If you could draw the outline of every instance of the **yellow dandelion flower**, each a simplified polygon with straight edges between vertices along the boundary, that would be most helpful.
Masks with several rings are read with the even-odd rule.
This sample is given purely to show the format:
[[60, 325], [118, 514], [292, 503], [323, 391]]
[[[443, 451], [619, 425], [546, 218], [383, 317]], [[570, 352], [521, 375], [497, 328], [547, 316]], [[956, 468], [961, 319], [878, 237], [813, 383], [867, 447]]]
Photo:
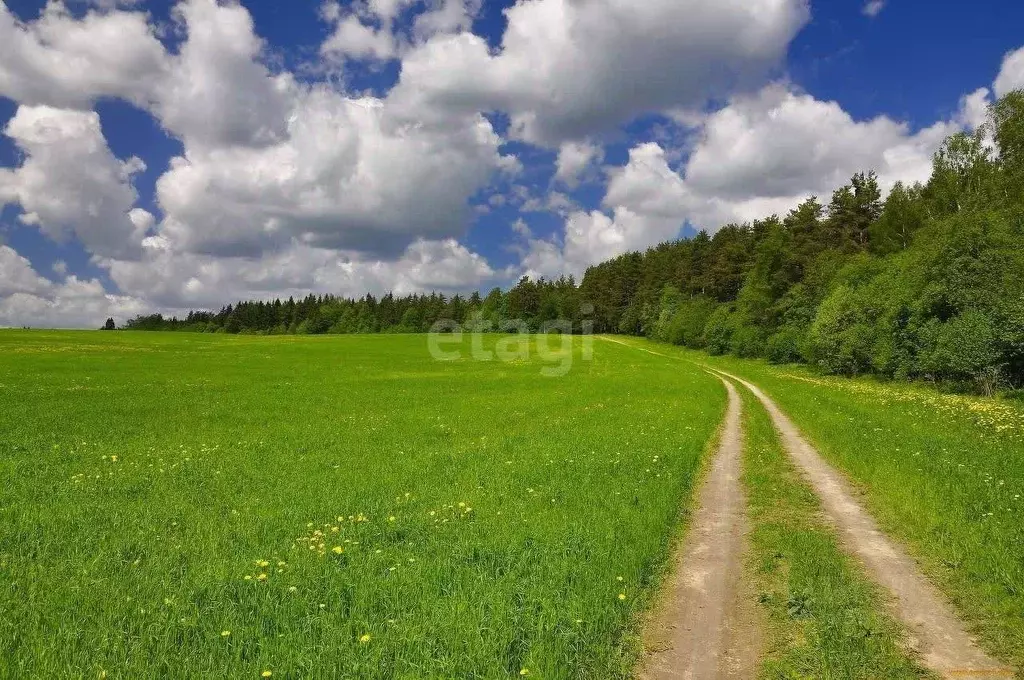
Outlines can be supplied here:
[[229, 630], [224, 630], [221, 632], [221, 636], [224, 637], [228, 637], [231, 635], [231, 631]]
[[624, 600], [626, 599], [626, 595], [625, 593], [621, 593], [618, 595], [618, 599], [620, 600]]
[[256, 560], [255, 565], [261, 568], [265, 568], [265, 567], [269, 566], [269, 562], [265, 560]]
[[266, 670], [261, 673], [261, 677], [265, 678], [269, 678], [272, 677], [272, 671], [268, 670]]
[[529, 669], [525, 668], [524, 668], [520, 670], [519, 675], [524, 677], [530, 675], [530, 673]]
[[255, 578], [259, 581], [266, 581], [268, 577], [266, 573], [261, 573]]
[[388, 521], [390, 522], [394, 522], [396, 521], [396, 517], [392, 515], [393, 516], [389, 516]]
[[362, 644], [368, 643], [371, 639], [371, 635], [367, 633], [363, 635], [359, 638], [359, 642]]
[[621, 576], [617, 576], [616, 579], [619, 582], [621, 582], [625, 579]]
[[344, 550], [341, 546], [334, 546], [331, 551], [335, 553], [336, 554], [342, 554]]

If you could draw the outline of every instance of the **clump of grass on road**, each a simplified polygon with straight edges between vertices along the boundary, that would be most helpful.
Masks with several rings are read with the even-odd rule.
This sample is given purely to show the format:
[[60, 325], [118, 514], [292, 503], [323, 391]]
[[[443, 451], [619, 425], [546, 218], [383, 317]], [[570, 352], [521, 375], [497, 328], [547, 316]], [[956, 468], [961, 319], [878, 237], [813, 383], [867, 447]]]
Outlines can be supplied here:
[[760, 403], [743, 388], [746, 452], [743, 478], [748, 490], [751, 536], [750, 571], [767, 619], [766, 645], [761, 674], [762, 678], [913, 678], [930, 677], [903, 652], [899, 628], [883, 610], [879, 594], [861, 572], [859, 566], [840, 549], [835, 534], [820, 517], [820, 504], [809, 486], [802, 480], [784, 452], [770, 420]]
[[614, 345], [597, 344], [593, 362], [582, 361], [580, 339], [575, 339], [573, 369], [562, 378], [544, 378], [538, 352], [516, 362], [473, 362], [467, 337], [460, 360], [434, 361], [424, 336], [275, 337], [175, 334], [2, 331], [0, 346], [0, 678], [260, 677], [447, 678], [629, 678], [637, 657], [637, 623], [659, 582], [701, 457], [724, 412], [724, 392], [716, 380], [696, 370], [665, 370], [665, 360]]

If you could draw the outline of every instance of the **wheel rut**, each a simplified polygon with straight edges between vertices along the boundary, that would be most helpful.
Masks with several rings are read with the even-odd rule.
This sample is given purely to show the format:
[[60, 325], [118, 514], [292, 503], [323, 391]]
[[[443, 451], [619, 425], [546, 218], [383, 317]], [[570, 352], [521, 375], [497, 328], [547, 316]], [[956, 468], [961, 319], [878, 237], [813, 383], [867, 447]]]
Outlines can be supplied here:
[[743, 438], [741, 428], [741, 403], [735, 388], [723, 379], [728, 393], [728, 405], [716, 453], [700, 489], [699, 504], [675, 562], [673, 572], [645, 636], [646, 655], [638, 675], [644, 680], [750, 678], [756, 676], [761, 639], [754, 598], [743, 578], [743, 557], [747, 528], [745, 495], [740, 481]]

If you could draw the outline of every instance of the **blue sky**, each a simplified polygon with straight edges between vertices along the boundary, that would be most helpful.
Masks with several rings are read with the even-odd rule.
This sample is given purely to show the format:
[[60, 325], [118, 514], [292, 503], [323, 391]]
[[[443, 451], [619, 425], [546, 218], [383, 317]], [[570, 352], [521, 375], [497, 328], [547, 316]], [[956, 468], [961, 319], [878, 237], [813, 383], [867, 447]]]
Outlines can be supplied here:
[[90, 326], [144, 312], [220, 306], [239, 298], [326, 292], [357, 295], [367, 292], [463, 291], [507, 284], [522, 275], [580, 275], [590, 263], [688, 233], [786, 210], [808, 194], [826, 194], [857, 170], [877, 170], [884, 188], [897, 180], [926, 180], [930, 156], [945, 135], [980, 124], [985, 104], [1003, 91], [1024, 85], [1024, 4], [995, 0], [955, 3], [754, 0], [731, 7], [715, 0], [596, 1], [365, 0], [355, 3], [282, 3], [275, 0], [86, 1], [7, 0], [0, 18], [0, 38], [11, 52], [0, 73], [0, 325]]

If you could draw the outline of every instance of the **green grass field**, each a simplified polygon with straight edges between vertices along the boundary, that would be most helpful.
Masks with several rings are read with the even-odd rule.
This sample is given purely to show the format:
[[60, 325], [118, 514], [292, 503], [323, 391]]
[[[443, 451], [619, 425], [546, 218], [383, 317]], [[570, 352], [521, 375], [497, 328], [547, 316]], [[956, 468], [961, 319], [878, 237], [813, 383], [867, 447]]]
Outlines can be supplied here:
[[725, 392], [717, 381], [695, 370], [666, 370], [664, 359], [606, 343], [596, 343], [593, 361], [581, 361], [581, 340], [575, 339], [573, 369], [562, 378], [543, 378], [538, 354], [509, 363], [430, 359], [423, 336], [325, 337], [248, 337], [131, 333], [0, 331], [0, 676], [14, 678], [260, 677], [457, 678], [628, 678], [637, 659], [640, 616], [654, 594], [703, 454], [724, 410]]
[[813, 442], [822, 455], [843, 472], [862, 492], [862, 501], [886, 532], [907, 546], [987, 647], [1018, 668], [1024, 669], [1024, 405], [1017, 401], [944, 394], [925, 387], [866, 379], [826, 378], [798, 366], [775, 367], [763, 362], [719, 357], [640, 340], [629, 340], [634, 345], [721, 368], [753, 382], [767, 392]]

